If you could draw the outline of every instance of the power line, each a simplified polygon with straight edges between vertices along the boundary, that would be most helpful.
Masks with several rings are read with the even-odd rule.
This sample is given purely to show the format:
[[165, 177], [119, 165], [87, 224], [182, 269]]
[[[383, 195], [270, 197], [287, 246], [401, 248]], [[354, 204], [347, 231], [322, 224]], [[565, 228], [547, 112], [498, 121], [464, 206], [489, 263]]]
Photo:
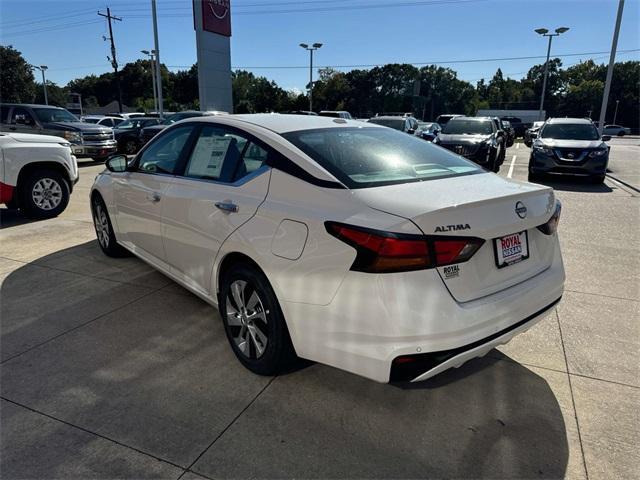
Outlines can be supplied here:
[[6, 34], [2, 33], [1, 37], [12, 37], [35, 34], [63, 29], [74, 28], [81, 27], [98, 23], [102, 22], [99, 20], [84, 20], [86, 21], [73, 22], [61, 24], [53, 25], [52, 26], [39, 28], [32, 30], [15, 32]]

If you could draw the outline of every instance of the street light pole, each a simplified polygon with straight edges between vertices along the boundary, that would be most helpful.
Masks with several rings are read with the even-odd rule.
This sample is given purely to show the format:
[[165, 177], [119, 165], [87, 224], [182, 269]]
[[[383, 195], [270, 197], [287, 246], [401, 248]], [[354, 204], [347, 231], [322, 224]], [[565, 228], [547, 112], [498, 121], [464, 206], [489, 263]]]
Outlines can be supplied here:
[[313, 52], [318, 49], [322, 47], [323, 43], [315, 43], [310, 47], [308, 44], [302, 43], [299, 45], [310, 52], [310, 56], [309, 79], [309, 111], [313, 111], [313, 102], [312, 98], [313, 92]]
[[154, 103], [154, 110], [157, 114], [158, 110], [158, 103], [156, 86], [155, 67], [155, 59], [154, 61], [155, 50], [147, 51], [149, 50], [142, 50], [141, 53], [149, 56], [150, 60], [151, 71], [152, 83]]
[[542, 92], [540, 102], [539, 113], [538, 117], [540, 121], [544, 120], [543, 116], [544, 98], [545, 100], [546, 87], [548, 75], [548, 70], [549, 64], [552, 39], [554, 36], [558, 36], [563, 33], [570, 29], [567, 27], [560, 27], [555, 30], [555, 33], [549, 33], [548, 34], [549, 30], [542, 28], [536, 29], [535, 32], [545, 37], [549, 37], [547, 54], [546, 59], [544, 73]]
[[613, 122], [611, 122], [615, 125], [616, 124], [617, 112], [618, 112], [619, 100], [616, 100], [616, 105], [614, 115]]
[[45, 104], [48, 105], [48, 97], [46, 84], [45, 71], [49, 68], [45, 65], [37, 66], [33, 65], [29, 65], [32, 67], [30, 68], [36, 69], [41, 71], [42, 77], [43, 88], [44, 92], [44, 96]]

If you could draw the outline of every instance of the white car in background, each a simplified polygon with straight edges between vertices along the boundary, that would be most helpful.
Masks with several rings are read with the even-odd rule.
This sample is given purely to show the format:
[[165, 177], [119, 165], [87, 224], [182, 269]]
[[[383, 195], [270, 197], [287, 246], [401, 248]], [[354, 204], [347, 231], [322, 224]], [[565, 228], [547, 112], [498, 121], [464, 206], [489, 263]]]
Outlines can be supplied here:
[[57, 216], [66, 208], [73, 186], [78, 181], [78, 170], [76, 158], [71, 152], [71, 145], [61, 137], [18, 133], [0, 133], [0, 204], [5, 204], [10, 208], [18, 208], [28, 217], [41, 219]]
[[502, 178], [455, 154], [410, 135], [370, 123], [312, 116], [259, 114], [192, 118], [175, 123], [157, 136], [130, 162], [123, 156], [112, 157], [91, 190], [92, 211], [100, 246], [107, 255], [135, 254], [211, 304], [218, 306], [230, 344], [239, 361], [254, 373], [272, 375], [290, 366], [297, 356], [331, 365], [381, 382], [423, 380], [486, 352], [532, 326], [561, 299], [565, 277], [557, 234], [560, 206], [551, 188]]
[[82, 122], [96, 124], [101, 126], [114, 128], [124, 121], [124, 118], [108, 116], [88, 115], [80, 117]]
[[620, 136], [629, 135], [630, 133], [630, 129], [628, 128], [617, 125], [605, 125], [603, 130], [603, 134], [614, 136]]

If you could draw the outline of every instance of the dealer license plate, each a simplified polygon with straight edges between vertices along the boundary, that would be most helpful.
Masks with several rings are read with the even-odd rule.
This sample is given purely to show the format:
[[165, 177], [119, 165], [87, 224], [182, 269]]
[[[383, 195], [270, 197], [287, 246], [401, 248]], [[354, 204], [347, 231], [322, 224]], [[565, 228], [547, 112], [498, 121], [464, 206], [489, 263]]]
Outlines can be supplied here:
[[512, 234], [502, 237], [494, 239], [494, 248], [497, 268], [503, 268], [522, 261], [529, 258], [528, 236], [526, 231]]

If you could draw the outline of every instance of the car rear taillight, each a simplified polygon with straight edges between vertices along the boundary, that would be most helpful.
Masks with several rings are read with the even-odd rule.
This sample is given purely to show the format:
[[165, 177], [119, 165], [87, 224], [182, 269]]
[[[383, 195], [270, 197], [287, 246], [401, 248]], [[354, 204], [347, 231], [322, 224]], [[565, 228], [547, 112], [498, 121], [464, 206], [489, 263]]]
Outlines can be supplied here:
[[426, 269], [464, 262], [470, 259], [485, 241], [474, 237], [429, 236], [402, 234], [375, 230], [332, 222], [325, 222], [327, 232], [356, 249], [357, 255], [350, 270], [374, 273], [385, 273]]
[[538, 226], [537, 228], [543, 233], [547, 235], [553, 235], [557, 230], [560, 218], [561, 210], [561, 202], [557, 199], [556, 207], [554, 213], [550, 219], [544, 224]]

